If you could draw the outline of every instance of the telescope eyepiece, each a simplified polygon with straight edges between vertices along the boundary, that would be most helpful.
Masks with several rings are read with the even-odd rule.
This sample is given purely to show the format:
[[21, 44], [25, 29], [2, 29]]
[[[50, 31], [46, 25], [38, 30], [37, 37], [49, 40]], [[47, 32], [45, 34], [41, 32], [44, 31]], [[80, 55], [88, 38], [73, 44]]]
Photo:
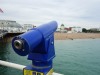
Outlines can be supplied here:
[[23, 48], [23, 41], [21, 40], [15, 40], [14, 43], [14, 47], [19, 50]]

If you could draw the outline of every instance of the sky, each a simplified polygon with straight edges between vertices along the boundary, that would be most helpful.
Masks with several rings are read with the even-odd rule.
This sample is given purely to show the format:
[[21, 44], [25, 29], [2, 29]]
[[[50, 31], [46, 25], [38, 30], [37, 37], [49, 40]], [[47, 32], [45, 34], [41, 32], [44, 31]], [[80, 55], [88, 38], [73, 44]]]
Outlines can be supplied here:
[[64, 24], [66, 27], [79, 26], [83, 28], [93, 28], [100, 27], [100, 0], [0, 0], [0, 7], [4, 12], [5, 13], [0, 13], [0, 20], [14, 20], [18, 22], [20, 24], [33, 24], [37, 26], [38, 26], [45, 23], [52, 21], [57, 21], [58, 25]]

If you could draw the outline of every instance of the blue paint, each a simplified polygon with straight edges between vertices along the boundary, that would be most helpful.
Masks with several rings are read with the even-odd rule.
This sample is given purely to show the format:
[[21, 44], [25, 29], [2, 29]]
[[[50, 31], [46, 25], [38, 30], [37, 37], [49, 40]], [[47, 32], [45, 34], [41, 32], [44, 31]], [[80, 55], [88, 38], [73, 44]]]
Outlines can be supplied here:
[[[47, 68], [51, 69], [52, 67], [52, 61], [55, 56], [54, 40], [54, 32], [56, 31], [57, 27], [57, 22], [53, 21], [52, 22], [45, 24], [42, 25], [36, 28], [34, 28], [27, 32], [14, 38], [12, 41], [12, 46], [15, 52], [20, 55], [23, 56], [29, 55], [28, 56], [28, 60], [32, 60], [32, 64], [35, 66], [41, 67], [50, 66]], [[22, 40], [24, 44], [22, 48], [20, 50], [15, 48], [14, 43], [15, 40]]]

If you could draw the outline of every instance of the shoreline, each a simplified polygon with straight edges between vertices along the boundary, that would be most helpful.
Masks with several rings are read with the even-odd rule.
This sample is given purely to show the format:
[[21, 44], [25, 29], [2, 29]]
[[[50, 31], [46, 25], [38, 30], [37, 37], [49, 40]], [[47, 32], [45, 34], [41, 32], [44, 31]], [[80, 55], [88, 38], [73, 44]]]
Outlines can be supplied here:
[[54, 34], [55, 40], [67, 40], [80, 39], [93, 39], [100, 38], [100, 33], [59, 33], [57, 32]]
[[[55, 32], [54, 35], [54, 39], [57, 40], [68, 40], [81, 39], [100, 39], [100, 33], [61, 33]], [[4, 38], [4, 39], [0, 41], [0, 43], [5, 42], [11, 42], [13, 38], [14, 37], [10, 37], [8, 38]]]

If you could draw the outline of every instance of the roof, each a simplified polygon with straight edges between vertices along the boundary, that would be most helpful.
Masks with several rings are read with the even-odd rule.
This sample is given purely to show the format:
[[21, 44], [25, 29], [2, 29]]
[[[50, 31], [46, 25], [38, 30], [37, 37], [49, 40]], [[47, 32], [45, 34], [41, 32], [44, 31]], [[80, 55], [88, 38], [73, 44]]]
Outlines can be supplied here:
[[19, 24], [15, 22], [17, 21], [5, 20], [0, 20], [0, 27], [13, 27], [17, 28], [21, 28], [23, 27]]
[[17, 23], [14, 23], [6, 25], [8, 27], [12, 27], [21, 28], [23, 27], [19, 24]]
[[64, 24], [61, 24], [61, 26], [64, 26]]

